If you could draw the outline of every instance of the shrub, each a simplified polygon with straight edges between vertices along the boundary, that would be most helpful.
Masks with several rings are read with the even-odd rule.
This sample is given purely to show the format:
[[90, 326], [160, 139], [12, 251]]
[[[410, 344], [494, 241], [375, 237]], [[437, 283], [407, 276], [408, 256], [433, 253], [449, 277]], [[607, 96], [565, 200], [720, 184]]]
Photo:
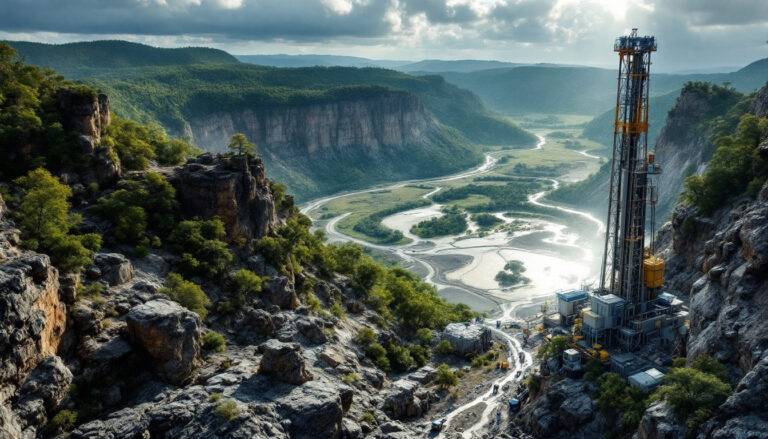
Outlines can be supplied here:
[[355, 341], [362, 346], [367, 347], [376, 342], [376, 334], [372, 329], [368, 328], [362, 328], [358, 330], [358, 331], [355, 337]]
[[221, 394], [217, 393], [213, 393], [209, 396], [208, 401], [211, 402], [218, 402], [220, 401], [222, 397]]
[[525, 381], [525, 384], [528, 388], [531, 394], [535, 394], [540, 390], [541, 386], [541, 379], [538, 375], [533, 375]]
[[730, 385], [720, 380], [715, 375], [691, 368], [673, 368], [664, 378], [665, 384], [658, 388], [651, 398], [652, 400], [663, 399], [667, 401], [679, 419], [684, 420], [686, 424], [692, 431], [696, 431], [701, 424], [712, 416], [717, 408], [726, 400], [731, 391]]
[[75, 412], [68, 410], [61, 410], [50, 420], [47, 429], [50, 433], [56, 434], [72, 430], [76, 424], [77, 416]]
[[397, 372], [401, 372], [409, 370], [414, 367], [415, 363], [412, 357], [411, 357], [409, 349], [404, 347], [393, 344], [389, 344], [387, 351], [387, 358], [392, 369]]
[[240, 307], [253, 300], [262, 289], [262, 278], [261, 278], [251, 271], [246, 269], [241, 269], [235, 274], [230, 282], [230, 294], [231, 300], [236, 306]]
[[330, 313], [337, 318], [341, 320], [346, 320], [346, 314], [344, 310], [341, 306], [339, 302], [334, 302], [334, 303], [330, 308]]
[[428, 328], [422, 328], [418, 330], [416, 335], [418, 339], [420, 344], [423, 346], [429, 346], [432, 342], [432, 331]]
[[553, 337], [549, 343], [546, 343], [540, 347], [537, 353], [537, 357], [542, 360], [545, 360], [554, 357], [560, 356], [568, 347], [569, 337], [565, 335], [560, 335]]
[[444, 388], [458, 385], [458, 379], [447, 364], [443, 363], [438, 366], [437, 375], [434, 382]]
[[373, 414], [369, 412], [366, 412], [361, 416], [360, 421], [368, 424], [372, 426], [376, 424], [375, 418]]
[[177, 302], [186, 308], [200, 315], [203, 320], [206, 317], [208, 312], [207, 308], [210, 304], [210, 300], [203, 291], [200, 286], [190, 281], [184, 280], [178, 273], [170, 273], [166, 279], [165, 286], [159, 292], [159, 293], [168, 295], [170, 299]]
[[438, 355], [448, 355], [453, 353], [454, 349], [450, 342], [447, 340], [441, 340], [435, 348], [434, 352]]
[[206, 350], [220, 353], [226, 351], [226, 340], [223, 335], [214, 331], [210, 331], [202, 336], [201, 341], [201, 347]]
[[360, 379], [358, 375], [353, 373], [349, 373], [351, 374], [346, 374], [342, 375], [342, 379], [346, 384], [350, 384], [356, 382], [358, 382]]
[[367, 357], [372, 360], [375, 365], [381, 369], [388, 372], [390, 369], [390, 363], [387, 357], [387, 351], [384, 347], [377, 343], [374, 343], [367, 347], [366, 352]]
[[419, 367], [426, 365], [430, 357], [430, 353], [428, 349], [421, 345], [415, 344], [408, 346], [409, 353], [415, 363], [416, 366]]
[[215, 276], [221, 273], [231, 264], [233, 257], [223, 240], [226, 235], [223, 223], [216, 217], [210, 220], [193, 220], [181, 221], [173, 231], [169, 238], [172, 249], [178, 253], [182, 254], [182, 270], [190, 274], [199, 274], [207, 276]]
[[239, 409], [234, 401], [227, 401], [218, 405], [215, 411], [218, 416], [223, 419], [227, 421], [232, 421], [238, 417], [240, 413]]

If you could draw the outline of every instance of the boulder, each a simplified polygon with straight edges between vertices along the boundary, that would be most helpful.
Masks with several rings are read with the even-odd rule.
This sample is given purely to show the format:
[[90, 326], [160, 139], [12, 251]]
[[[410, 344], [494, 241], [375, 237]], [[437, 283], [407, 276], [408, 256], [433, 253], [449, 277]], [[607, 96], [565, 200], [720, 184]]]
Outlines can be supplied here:
[[492, 345], [492, 335], [490, 329], [480, 324], [458, 323], [452, 323], [447, 325], [442, 335], [442, 339], [450, 342], [454, 349], [454, 353], [460, 356], [464, 356], [468, 354], [481, 354], [488, 350]]
[[394, 419], [401, 419], [422, 416], [429, 408], [429, 399], [420, 397], [419, 393], [420, 387], [419, 383], [408, 379], [401, 379], [392, 383], [391, 388], [386, 392], [382, 408], [391, 411]]
[[415, 381], [421, 384], [426, 384], [431, 383], [435, 379], [437, 375], [437, 370], [434, 368], [429, 366], [425, 366], [410, 374], [408, 377], [409, 380]]
[[605, 417], [597, 408], [596, 402], [592, 397], [596, 389], [593, 383], [567, 378], [550, 385], [540, 397], [530, 404], [523, 407], [518, 416], [516, 421], [525, 432], [531, 434], [535, 437], [543, 437], [555, 439], [582, 439], [601, 437], [610, 425]]
[[275, 401], [278, 413], [289, 421], [287, 429], [292, 439], [310, 439], [323, 438], [336, 439], [341, 437], [342, 429], [342, 421], [344, 412], [341, 391], [332, 383], [316, 381], [312, 381], [294, 388], [291, 392]]
[[58, 356], [51, 356], [44, 359], [28, 376], [19, 391], [20, 400], [14, 407], [14, 411], [17, 415], [28, 426], [40, 427], [45, 424], [48, 418], [53, 415], [67, 393], [69, 387], [73, 380], [73, 375]]
[[305, 318], [301, 318], [296, 321], [296, 326], [299, 332], [311, 342], [314, 343], [324, 343], [328, 340], [323, 330], [324, 324], [322, 320], [314, 317], [307, 317]]
[[252, 344], [254, 341], [259, 340], [274, 333], [275, 327], [272, 317], [269, 313], [261, 309], [257, 309], [247, 306], [238, 310], [232, 318], [229, 326], [237, 342], [243, 344]]
[[143, 349], [152, 359], [155, 370], [167, 381], [174, 384], [180, 384], [189, 379], [192, 373], [200, 364], [200, 342], [201, 322], [199, 316], [176, 303], [165, 299], [157, 299], [135, 307], [126, 315], [127, 330], [129, 338]]
[[133, 268], [130, 261], [124, 255], [117, 253], [97, 253], [94, 258], [94, 266], [95, 270], [92, 271], [92, 276], [99, 272], [101, 278], [111, 286], [120, 285], [130, 280], [133, 275]]
[[281, 381], [293, 384], [301, 384], [312, 379], [312, 374], [306, 368], [305, 362], [300, 344], [294, 343], [285, 343], [275, 339], [271, 339], [259, 346], [258, 351], [263, 355], [261, 361], [259, 369], [259, 373], [267, 374]]
[[277, 306], [282, 309], [294, 309], [298, 307], [298, 301], [293, 284], [287, 276], [279, 276], [277, 277], [272, 277], [264, 283], [262, 292], [269, 302], [270, 303]]
[[342, 354], [333, 348], [327, 348], [321, 352], [320, 357], [323, 361], [331, 367], [335, 368], [344, 362], [344, 358]]

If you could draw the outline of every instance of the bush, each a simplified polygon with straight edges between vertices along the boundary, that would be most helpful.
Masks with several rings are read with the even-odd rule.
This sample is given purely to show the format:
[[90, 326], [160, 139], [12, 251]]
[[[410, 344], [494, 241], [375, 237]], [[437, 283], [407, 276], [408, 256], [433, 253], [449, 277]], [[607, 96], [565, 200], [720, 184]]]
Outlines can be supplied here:
[[415, 235], [424, 238], [430, 238], [451, 235], [455, 235], [463, 233], [468, 227], [464, 214], [447, 214], [440, 217], [422, 221], [412, 227], [410, 231]]
[[376, 342], [376, 338], [375, 332], [369, 328], [362, 328], [358, 330], [358, 331], [355, 337], [355, 341], [362, 346], [367, 347]]
[[415, 363], [416, 367], [422, 367], [426, 365], [430, 357], [430, 353], [428, 349], [421, 345], [414, 344], [407, 346], [411, 357]]
[[213, 393], [209, 396], [208, 401], [211, 402], [218, 402], [220, 401], [222, 397], [221, 394], [217, 393]]
[[226, 340], [223, 335], [214, 331], [210, 331], [202, 336], [201, 341], [201, 347], [206, 350], [220, 353], [226, 351]]
[[397, 372], [403, 372], [411, 369], [416, 365], [412, 357], [411, 357], [409, 349], [404, 347], [393, 344], [390, 344], [387, 349], [387, 358], [392, 369]]
[[346, 314], [344, 310], [341, 306], [339, 302], [334, 302], [334, 303], [330, 308], [330, 313], [337, 318], [341, 320], [346, 320]]
[[422, 328], [417, 331], [417, 334], [416, 334], [420, 344], [423, 346], [427, 346], [431, 345], [432, 341], [432, 331], [428, 328]]
[[361, 416], [360, 421], [372, 426], [376, 424], [375, 418], [373, 414], [369, 412], [366, 412]]
[[347, 384], [351, 384], [355, 382], [358, 382], [360, 379], [358, 375], [353, 373], [349, 373], [351, 374], [343, 374], [342, 377], [343, 382]]
[[434, 382], [444, 388], [458, 385], [458, 379], [447, 364], [443, 363], [438, 366], [437, 375]]
[[366, 356], [378, 367], [386, 372], [390, 371], [390, 365], [389, 360], [387, 357], [387, 351], [384, 347], [377, 343], [374, 343], [367, 347], [366, 352]]
[[435, 348], [434, 352], [438, 355], [449, 355], [453, 353], [454, 349], [450, 342], [447, 340], [441, 340]]
[[689, 429], [695, 432], [701, 424], [711, 417], [715, 411], [727, 398], [731, 391], [731, 386], [719, 379], [715, 375], [691, 368], [673, 368], [664, 378], [665, 384], [658, 388], [651, 398], [652, 400], [663, 399], [667, 401], [679, 419], [684, 420]]
[[53, 434], [57, 434], [69, 431], [73, 429], [76, 423], [77, 417], [77, 413], [69, 410], [60, 410], [49, 422], [46, 429]]
[[184, 280], [178, 273], [171, 273], [167, 276], [164, 288], [160, 289], [159, 293], [168, 295], [170, 299], [177, 302], [186, 308], [200, 315], [201, 319], [205, 318], [208, 312], [207, 308], [210, 304], [210, 300], [200, 287], [200, 286], [190, 281]]
[[200, 219], [181, 221], [173, 231], [169, 238], [172, 249], [183, 256], [181, 266], [184, 272], [190, 274], [198, 274], [206, 276], [215, 276], [223, 273], [233, 260], [233, 256], [223, 241], [226, 235], [223, 223], [216, 217], [210, 220], [200, 220]]
[[255, 299], [257, 294], [262, 291], [262, 278], [261, 278], [251, 271], [246, 269], [241, 269], [235, 274], [230, 282], [230, 296], [232, 303], [238, 307], [241, 307], [247, 303]]
[[586, 371], [584, 377], [585, 380], [594, 382], [598, 380], [602, 376], [603, 372], [603, 366], [601, 362], [591, 357], [587, 362], [585, 366]]
[[219, 417], [229, 422], [233, 421], [235, 419], [240, 415], [240, 411], [237, 405], [234, 401], [227, 401], [218, 405], [215, 412]]

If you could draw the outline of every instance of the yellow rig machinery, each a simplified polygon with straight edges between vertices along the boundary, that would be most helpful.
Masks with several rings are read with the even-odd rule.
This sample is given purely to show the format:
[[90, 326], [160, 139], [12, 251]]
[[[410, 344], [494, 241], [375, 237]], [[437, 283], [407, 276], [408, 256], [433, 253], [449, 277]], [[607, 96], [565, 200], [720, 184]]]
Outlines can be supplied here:
[[[681, 301], [671, 295], [661, 291], [664, 278], [664, 260], [654, 255], [654, 220], [657, 195], [656, 177], [662, 170], [653, 153], [648, 151], [647, 139], [648, 123], [649, 75], [651, 54], [658, 47], [654, 36], [639, 36], [634, 28], [630, 35], [617, 38], [614, 47], [619, 56], [619, 68], [610, 183], [610, 195], [599, 287], [594, 292], [576, 291], [557, 294], [559, 320], [561, 325], [573, 325], [574, 338], [582, 348], [591, 350], [599, 358], [603, 347], [616, 348], [625, 351], [635, 351], [652, 343], [673, 344], [684, 330], [688, 312], [682, 310]], [[646, 247], [646, 233], [649, 237]]]

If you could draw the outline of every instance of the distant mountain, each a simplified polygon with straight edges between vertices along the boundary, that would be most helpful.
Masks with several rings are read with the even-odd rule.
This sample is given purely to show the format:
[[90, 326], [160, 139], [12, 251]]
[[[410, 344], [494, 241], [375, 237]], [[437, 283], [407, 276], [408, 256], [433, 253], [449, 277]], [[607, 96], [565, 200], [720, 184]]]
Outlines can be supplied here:
[[513, 63], [490, 60], [423, 60], [418, 62], [402, 65], [394, 68], [401, 71], [414, 73], [417, 72], [428, 72], [432, 73], [439, 72], [456, 72], [463, 73], [502, 68], [512, 68], [530, 64]]
[[[522, 67], [485, 70], [465, 73], [451, 72], [439, 72], [447, 81], [477, 93], [489, 107], [504, 114], [549, 113], [599, 114], [615, 104], [616, 70], [587, 67], [540, 66], [520, 66]], [[651, 88], [652, 95], [662, 95], [680, 89], [686, 82], [695, 81], [722, 84], [727, 82], [739, 92], [751, 92], [763, 86], [768, 78], [768, 59], [762, 59], [732, 73], [718, 73], [681, 75], [652, 73]]]
[[199, 64], [239, 64], [236, 58], [222, 50], [200, 47], [172, 48], [158, 48], [146, 45], [124, 41], [104, 41], [81, 42], [62, 44], [50, 44], [16, 41], [7, 42], [26, 58], [26, 63], [53, 68], [63, 75], [71, 77], [80, 77], [90, 75], [92, 69], [111, 69], [115, 68]]
[[[679, 94], [677, 90], [666, 94], [651, 97], [649, 104], [649, 119], [648, 146], [653, 147], [666, 120], [668, 112], [673, 108]], [[582, 136], [608, 146], [612, 145], [613, 139], [613, 126], [615, 115], [615, 108], [610, 108], [602, 114], [597, 116], [585, 125]]]
[[349, 56], [325, 55], [297, 55], [277, 54], [275, 55], [235, 55], [236, 58], [242, 62], [246, 63], [266, 66], [283, 67], [307, 67], [324, 66], [329, 67], [333, 66], [352, 67], [376, 67], [396, 69], [401, 66], [411, 64], [411, 61], [384, 60], [377, 60], [359, 57]]

